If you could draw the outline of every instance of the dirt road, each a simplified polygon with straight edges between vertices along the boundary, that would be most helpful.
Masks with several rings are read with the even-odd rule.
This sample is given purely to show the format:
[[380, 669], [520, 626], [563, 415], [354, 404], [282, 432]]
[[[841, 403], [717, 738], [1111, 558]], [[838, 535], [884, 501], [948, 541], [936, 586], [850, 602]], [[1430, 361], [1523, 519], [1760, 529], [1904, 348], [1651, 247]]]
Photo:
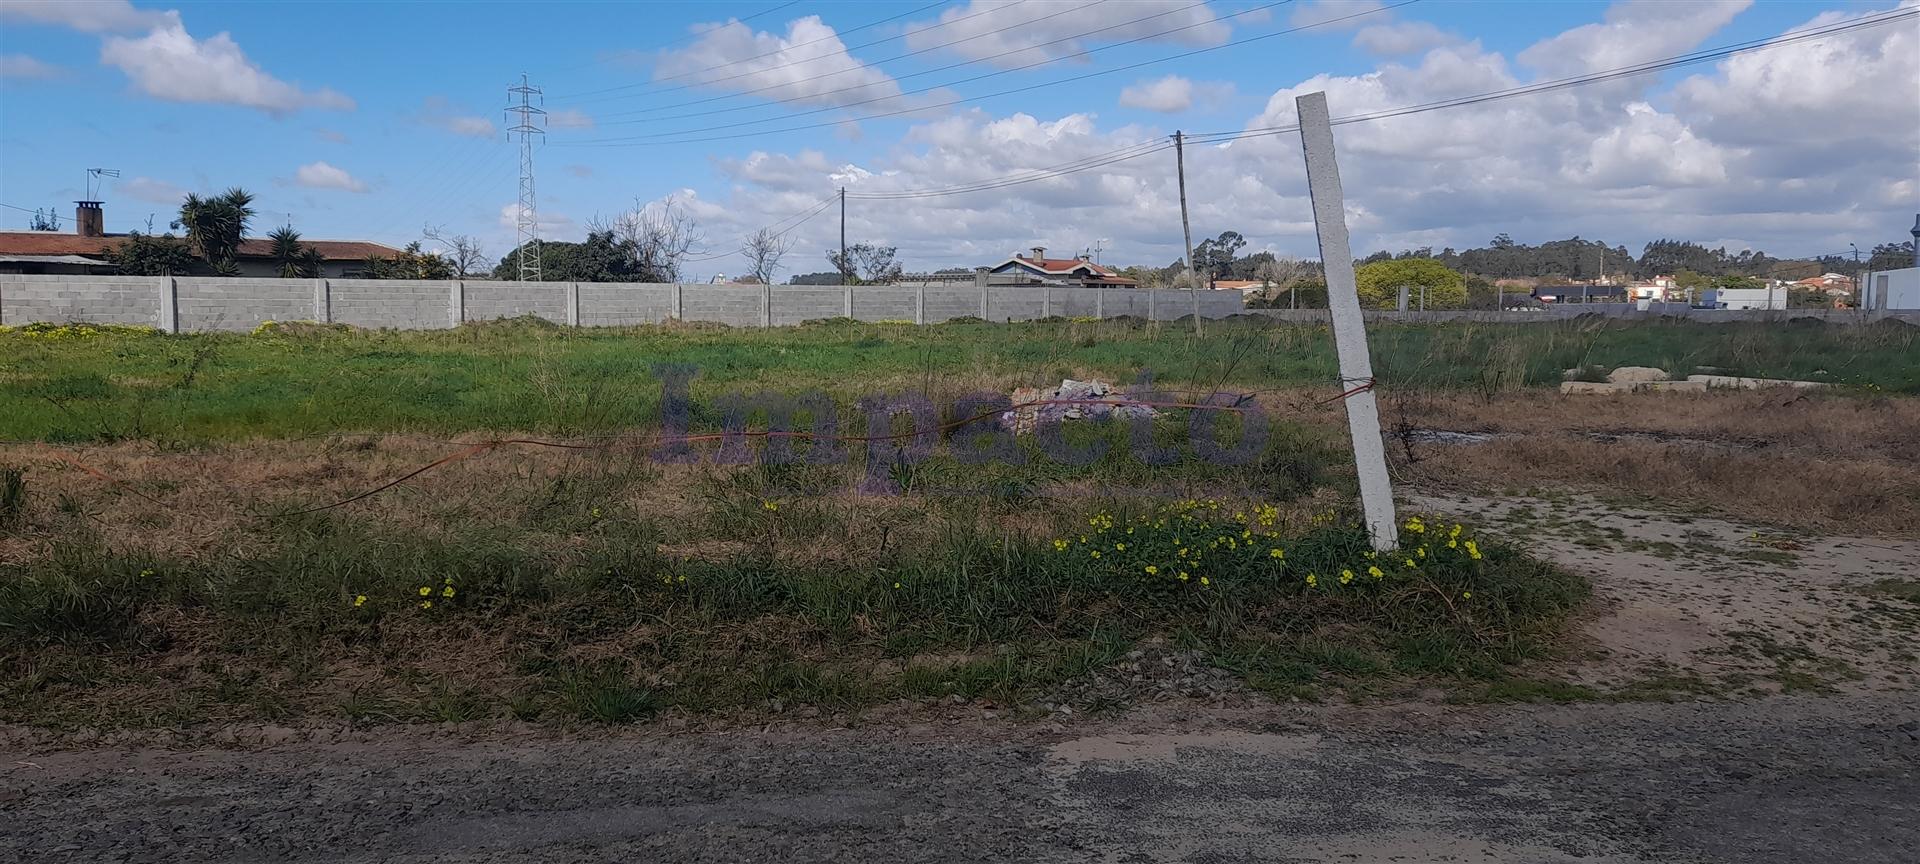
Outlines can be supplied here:
[[1080, 723], [1049, 733], [996, 721], [885, 735], [864, 731], [711, 735], [287, 745], [259, 750], [9, 752], [0, 755], [0, 859], [30, 861], [909, 861], [950, 862], [1075, 861], [1913, 862], [1920, 856], [1920, 702], [1911, 693], [1727, 703], [1592, 705], [1545, 708], [1275, 708], [1254, 712], [1150, 712], [1113, 723]]

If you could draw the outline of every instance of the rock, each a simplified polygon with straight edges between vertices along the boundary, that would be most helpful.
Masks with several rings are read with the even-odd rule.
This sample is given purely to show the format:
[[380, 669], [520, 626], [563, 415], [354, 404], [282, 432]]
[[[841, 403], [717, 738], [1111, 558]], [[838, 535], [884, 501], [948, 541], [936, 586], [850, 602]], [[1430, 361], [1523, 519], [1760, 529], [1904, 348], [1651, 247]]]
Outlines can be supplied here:
[[1617, 367], [1607, 375], [1607, 381], [1611, 383], [1631, 383], [1665, 381], [1668, 377], [1667, 373], [1661, 369], [1650, 367], [1629, 367]]

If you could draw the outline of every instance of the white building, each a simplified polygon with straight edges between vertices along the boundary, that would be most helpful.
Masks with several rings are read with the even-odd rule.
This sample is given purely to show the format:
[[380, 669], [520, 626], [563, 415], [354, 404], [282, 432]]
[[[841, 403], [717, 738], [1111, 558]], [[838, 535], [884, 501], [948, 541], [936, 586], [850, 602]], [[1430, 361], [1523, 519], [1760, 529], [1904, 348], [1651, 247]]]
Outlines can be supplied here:
[[1907, 268], [1896, 270], [1868, 272], [1862, 284], [1861, 297], [1861, 308], [1876, 311], [1920, 310], [1920, 268]]
[[1712, 302], [1715, 308], [1734, 310], [1784, 310], [1788, 308], [1788, 292], [1782, 288], [1763, 287], [1761, 288], [1723, 288], [1709, 289], [1712, 294]]

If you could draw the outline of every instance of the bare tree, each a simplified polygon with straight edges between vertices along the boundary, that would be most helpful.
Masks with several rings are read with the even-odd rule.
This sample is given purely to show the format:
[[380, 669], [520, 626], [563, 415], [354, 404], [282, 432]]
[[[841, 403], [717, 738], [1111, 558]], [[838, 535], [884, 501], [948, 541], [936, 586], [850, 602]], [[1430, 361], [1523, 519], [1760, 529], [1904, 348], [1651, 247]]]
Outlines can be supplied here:
[[423, 226], [422, 237], [440, 244], [443, 248], [441, 255], [452, 265], [457, 276], [462, 279], [491, 273], [492, 268], [488, 266], [489, 259], [478, 239], [470, 235], [447, 235], [445, 227]]
[[1275, 290], [1289, 286], [1297, 282], [1315, 277], [1320, 272], [1317, 263], [1298, 258], [1286, 257], [1276, 257], [1258, 265], [1254, 274], [1263, 281], [1262, 298], [1270, 300], [1276, 295]]
[[772, 285], [781, 260], [792, 247], [792, 242], [770, 228], [763, 227], [745, 239], [740, 253], [747, 259], [751, 273], [764, 285]]
[[644, 281], [679, 282], [684, 264], [704, 240], [696, 220], [670, 196], [651, 205], [636, 199], [634, 209], [619, 214], [606, 224], [597, 222], [589, 228], [611, 231], [616, 242], [627, 249], [636, 270]]

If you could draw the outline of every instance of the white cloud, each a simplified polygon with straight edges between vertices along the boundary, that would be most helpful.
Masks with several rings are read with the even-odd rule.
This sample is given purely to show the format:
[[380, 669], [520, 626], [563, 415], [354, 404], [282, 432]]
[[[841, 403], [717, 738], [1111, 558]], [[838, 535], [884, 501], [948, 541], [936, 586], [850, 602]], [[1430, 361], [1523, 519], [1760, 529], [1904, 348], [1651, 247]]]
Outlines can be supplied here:
[[1383, 57], [1397, 57], [1418, 54], [1434, 48], [1463, 41], [1459, 38], [1426, 21], [1401, 21], [1362, 27], [1354, 36], [1354, 44], [1373, 55]]
[[1208, 47], [1228, 41], [1232, 28], [1207, 5], [1180, 0], [1138, 0], [1124, 4], [1090, 4], [1066, 0], [1048, 4], [1010, 3], [1005, 0], [976, 0], [944, 10], [937, 21], [908, 25], [905, 43], [916, 50], [945, 46], [943, 50], [971, 60], [987, 60], [1003, 69], [1083, 53], [1090, 44], [1142, 39], [1146, 41]]
[[1231, 95], [1234, 86], [1229, 82], [1194, 82], [1178, 75], [1169, 75], [1162, 78], [1138, 82], [1123, 89], [1119, 98], [1119, 105], [1166, 113], [1178, 113], [1192, 108], [1196, 103], [1216, 103]]
[[449, 100], [441, 96], [430, 96], [424, 99], [414, 118], [419, 122], [463, 137], [490, 138], [498, 134], [499, 129], [492, 120], [487, 117], [460, 113]]
[[1695, 47], [1751, 5], [1752, 0], [1699, 0], [1680, 4], [1666, 0], [1620, 0], [1609, 7], [1602, 22], [1577, 27], [1527, 48], [1518, 55], [1519, 62], [1556, 78], [1616, 68], [1683, 53]]
[[9, 0], [0, 6], [0, 18], [67, 27], [87, 33], [135, 32], [178, 25], [178, 12], [136, 9], [128, 0]]
[[[561, 239], [575, 231], [576, 223], [571, 217], [547, 209], [536, 212], [537, 235], [544, 239], [552, 240]], [[500, 207], [497, 226], [509, 232], [517, 232], [519, 208], [517, 203], [508, 203]], [[512, 245], [511, 238], [507, 244]]]
[[146, 202], [165, 205], [178, 205], [187, 193], [186, 189], [175, 184], [143, 176], [115, 183], [114, 192]]
[[368, 192], [368, 185], [355, 178], [348, 172], [323, 161], [317, 161], [299, 167], [296, 171], [293, 180], [294, 185], [307, 188], [320, 189], [335, 189], [358, 193]]
[[60, 68], [24, 54], [0, 54], [0, 78], [35, 79], [51, 78], [61, 73]]
[[[1633, 248], [1660, 237], [1728, 239], [1779, 255], [1818, 254], [1864, 238], [1902, 240], [1913, 219], [1914, 153], [1920, 153], [1920, 102], [1898, 99], [1920, 79], [1920, 30], [1892, 25], [1730, 58], [1673, 86], [1653, 76], [1336, 128], [1356, 250], [1482, 245], [1499, 232], [1528, 243], [1579, 235]], [[978, 193], [908, 200], [849, 200], [848, 239], [899, 246], [909, 269], [984, 264], [1032, 244], [1074, 251], [1107, 237], [1107, 262], [1167, 264], [1180, 256], [1179, 214], [1171, 153], [1154, 153], [1091, 170]], [[942, 187], [1015, 175], [1162, 138], [1166, 129], [1101, 126], [1090, 114], [994, 116], [975, 110], [914, 125], [898, 144], [851, 163], [832, 149], [762, 152], [714, 163], [732, 189], [702, 220], [709, 238], [735, 237], [807, 210], [845, 184], [851, 194]], [[1255, 248], [1313, 256], [1316, 245], [1296, 132], [1188, 148], [1186, 162], [1195, 237], [1239, 230]], [[1451, 39], [1355, 75], [1317, 75], [1276, 92], [1246, 128], [1290, 125], [1296, 94], [1325, 90], [1337, 117], [1519, 86], [1562, 74], [1471, 42]], [[1677, 54], [1711, 34], [1714, 17], [1627, 4], [1606, 13], [1609, 24], [1574, 28], [1520, 53], [1546, 65], [1547, 46], [1591, 45], [1625, 64], [1649, 58], [1588, 39], [1657, 39]], [[822, 217], [794, 229], [796, 272], [828, 269], [814, 252], [837, 243], [838, 220]], [[1808, 26], [1850, 17], [1828, 13]]]
[[655, 79], [668, 79], [735, 92], [754, 91], [760, 98], [827, 106], [863, 103], [863, 111], [886, 110], [902, 90], [890, 75], [851, 56], [833, 28], [823, 23], [818, 16], [808, 16], [790, 21], [785, 36], [756, 31], [737, 20], [703, 31], [693, 44], [684, 49], [664, 53], [655, 65]]
[[548, 114], [547, 119], [549, 128], [574, 129], [581, 129], [592, 128], [595, 124], [592, 117], [579, 110], [569, 108], [554, 110]]
[[102, 63], [119, 67], [142, 92], [165, 101], [231, 104], [258, 109], [278, 118], [306, 108], [352, 110], [354, 101], [331, 89], [308, 91], [272, 77], [247, 58], [236, 43], [224, 32], [204, 40], [194, 39], [176, 19], [140, 38], [114, 36], [105, 38], [101, 52]]

